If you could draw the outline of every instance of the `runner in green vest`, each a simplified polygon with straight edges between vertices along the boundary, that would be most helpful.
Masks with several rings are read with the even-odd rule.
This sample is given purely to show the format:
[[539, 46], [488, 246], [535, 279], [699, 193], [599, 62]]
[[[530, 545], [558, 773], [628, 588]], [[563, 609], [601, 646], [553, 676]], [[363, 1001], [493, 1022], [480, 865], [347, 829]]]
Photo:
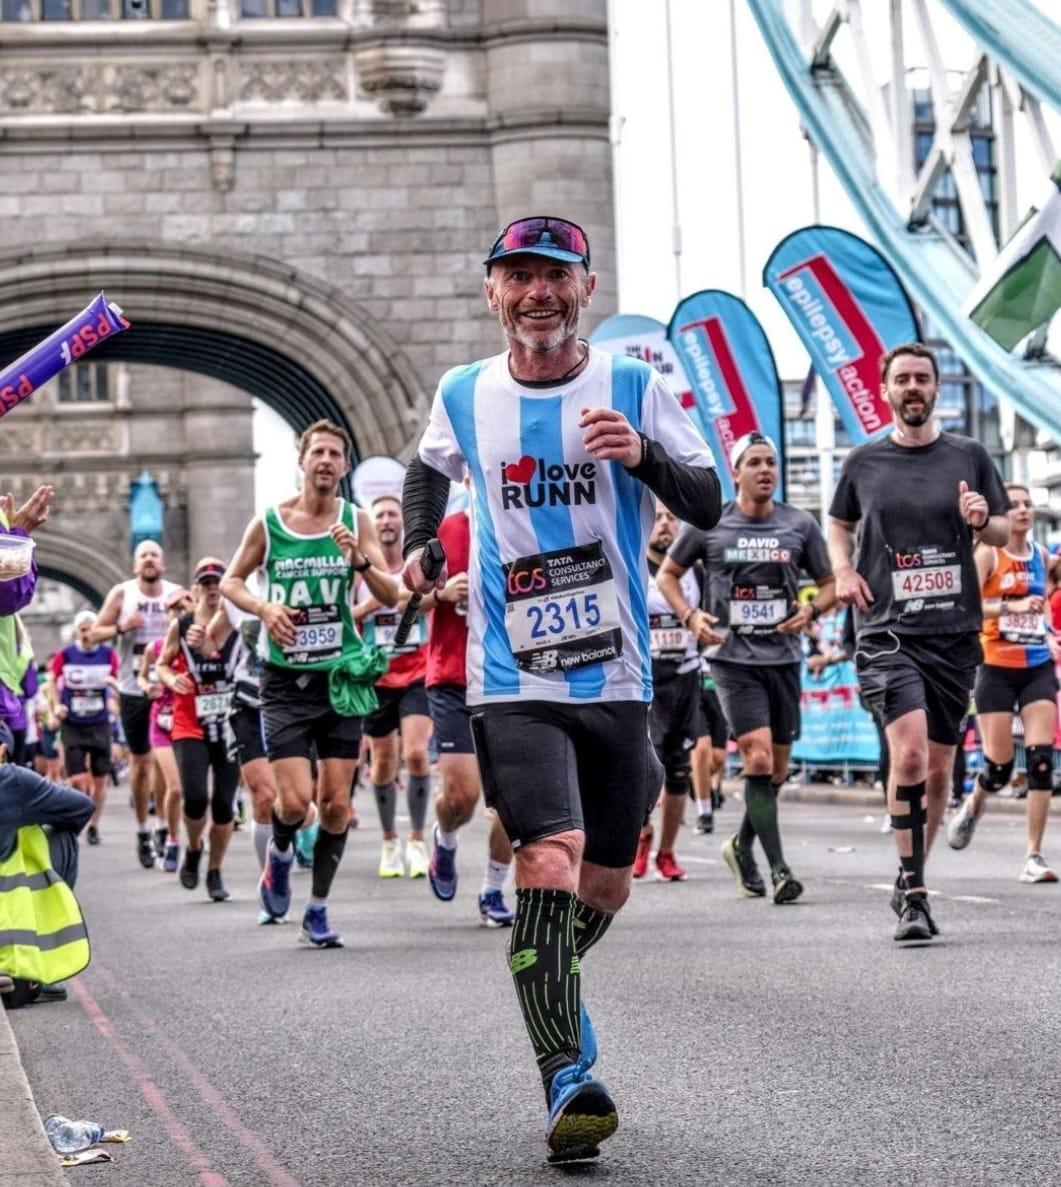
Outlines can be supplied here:
[[[239, 608], [261, 619], [266, 629], [262, 636], [261, 708], [267, 755], [275, 774], [278, 797], [272, 814], [273, 834], [259, 888], [265, 919], [282, 921], [291, 905], [290, 872], [294, 856], [293, 841], [311, 803], [314, 789], [310, 761], [313, 751], [320, 763], [319, 794], [320, 828], [314, 849], [311, 899], [302, 919], [301, 941], [316, 947], [341, 947], [341, 938], [327, 923], [326, 900], [346, 843], [351, 787], [359, 753], [363, 718], [377, 704], [372, 685], [387, 666], [383, 653], [363, 643], [351, 618], [351, 592], [355, 571], [378, 600], [390, 606], [399, 600], [398, 586], [386, 569], [371, 520], [339, 496], [340, 483], [350, 469], [352, 446], [346, 431], [329, 421], [317, 421], [299, 439], [299, 467], [304, 477], [302, 491], [252, 520], [222, 582], [222, 593]], [[260, 596], [245, 583], [257, 569]]]

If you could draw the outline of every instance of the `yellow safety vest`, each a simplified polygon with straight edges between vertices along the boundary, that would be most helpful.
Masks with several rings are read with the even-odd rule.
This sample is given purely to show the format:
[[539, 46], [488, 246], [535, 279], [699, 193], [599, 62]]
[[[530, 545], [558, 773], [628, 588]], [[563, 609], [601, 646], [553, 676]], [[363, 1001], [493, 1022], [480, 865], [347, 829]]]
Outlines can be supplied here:
[[90, 948], [87, 931], [79, 905], [72, 891], [51, 866], [47, 837], [40, 826], [34, 825], [19, 829], [15, 846], [9, 857], [0, 862], [0, 971], [14, 977], [45, 983], [62, 981], [82, 971], [90, 962]]

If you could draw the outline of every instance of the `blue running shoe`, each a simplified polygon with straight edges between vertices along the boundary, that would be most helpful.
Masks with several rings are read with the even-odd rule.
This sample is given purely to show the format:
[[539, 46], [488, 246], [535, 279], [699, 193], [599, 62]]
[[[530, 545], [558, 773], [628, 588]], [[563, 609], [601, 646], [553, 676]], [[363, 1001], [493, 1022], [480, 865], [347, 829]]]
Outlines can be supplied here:
[[319, 821], [307, 828], [301, 829], [296, 833], [294, 844], [296, 862], [299, 868], [304, 870], [312, 868], [314, 847], [319, 829]]
[[514, 922], [515, 918], [515, 911], [509, 908], [505, 903], [501, 891], [494, 890], [479, 895], [478, 902], [481, 925], [492, 928], [510, 927]]
[[290, 875], [294, 854], [289, 852], [286, 856], [277, 853], [271, 840], [267, 852], [267, 859], [259, 883], [259, 897], [265, 911], [277, 918], [285, 916], [289, 911], [291, 899]]
[[327, 912], [325, 905], [312, 905], [307, 907], [303, 916], [302, 927], [299, 938], [300, 943], [319, 948], [337, 948], [343, 946], [343, 941], [337, 932], [328, 925]]
[[588, 1071], [596, 1062], [598, 1055], [598, 1046], [596, 1034], [584, 1001], [580, 1001], [580, 1018], [581, 1038], [580, 1055], [577, 1066], [583, 1071]]
[[598, 1157], [600, 1143], [613, 1135], [619, 1125], [616, 1107], [606, 1087], [578, 1065], [571, 1065], [558, 1071], [551, 1082], [549, 1093], [550, 1106], [547, 1127], [548, 1162], [555, 1164]]
[[438, 899], [451, 902], [456, 893], [458, 878], [456, 864], [456, 849], [445, 848], [438, 841], [437, 825], [433, 832], [432, 843], [432, 852], [428, 870], [428, 878], [431, 888]]
[[288, 921], [286, 916], [278, 917], [273, 915], [268, 911], [263, 909], [259, 911], [258, 917], [257, 921], [259, 925], [275, 925], [284, 924]]

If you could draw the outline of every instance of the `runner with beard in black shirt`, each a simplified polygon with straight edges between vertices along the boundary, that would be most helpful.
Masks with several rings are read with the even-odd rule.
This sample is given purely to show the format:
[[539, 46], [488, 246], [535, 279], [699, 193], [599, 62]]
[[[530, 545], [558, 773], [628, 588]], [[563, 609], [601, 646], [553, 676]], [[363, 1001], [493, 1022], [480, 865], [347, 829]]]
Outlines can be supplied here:
[[[747, 897], [765, 896], [766, 890], [751, 852], [757, 835], [770, 864], [774, 903], [793, 902], [804, 890], [784, 860], [775, 797], [787, 774], [791, 745], [800, 731], [800, 632], [835, 604], [834, 583], [822, 530], [809, 512], [774, 499], [778, 478], [778, 453], [772, 439], [754, 431], [737, 440], [730, 453], [738, 497], [724, 506], [718, 524], [707, 532], [684, 528], [657, 574], [657, 586], [681, 621], [704, 646], [718, 646], [711, 659], [713, 678], [730, 728], [738, 742], [745, 778], [745, 813], [739, 832], [723, 844], [722, 854], [734, 876], [739, 893]], [[697, 559], [705, 563], [708, 610], [699, 610], [683, 593], [679, 580]], [[801, 569], [820, 587], [812, 602], [800, 604], [797, 597]]]
[[901, 865], [891, 904], [900, 916], [896, 941], [927, 941], [938, 931], [929, 911], [924, 876], [925, 861], [948, 804], [955, 751], [981, 654], [978, 636], [982, 621], [980, 585], [973, 558], [974, 531], [984, 543], [1001, 548], [1008, 540], [1008, 497], [990, 455], [978, 442], [942, 431], [932, 417], [940, 380], [935, 356], [926, 346], [916, 343], [894, 347], [882, 358], [882, 391], [894, 411], [895, 429], [888, 437], [855, 448], [847, 457], [830, 508], [829, 548], [841, 603], [856, 607], [856, 662], [862, 691], [884, 724], [891, 761], [887, 801]]

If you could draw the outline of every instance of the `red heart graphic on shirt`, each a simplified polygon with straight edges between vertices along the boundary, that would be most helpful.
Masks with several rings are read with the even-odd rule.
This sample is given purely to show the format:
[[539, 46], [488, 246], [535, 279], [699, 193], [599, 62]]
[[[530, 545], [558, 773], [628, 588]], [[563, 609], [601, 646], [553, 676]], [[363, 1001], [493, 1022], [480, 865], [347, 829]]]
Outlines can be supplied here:
[[528, 455], [524, 455], [518, 462], [503, 464], [503, 476], [505, 481], [518, 484], [526, 484], [533, 478], [536, 468], [536, 459]]

